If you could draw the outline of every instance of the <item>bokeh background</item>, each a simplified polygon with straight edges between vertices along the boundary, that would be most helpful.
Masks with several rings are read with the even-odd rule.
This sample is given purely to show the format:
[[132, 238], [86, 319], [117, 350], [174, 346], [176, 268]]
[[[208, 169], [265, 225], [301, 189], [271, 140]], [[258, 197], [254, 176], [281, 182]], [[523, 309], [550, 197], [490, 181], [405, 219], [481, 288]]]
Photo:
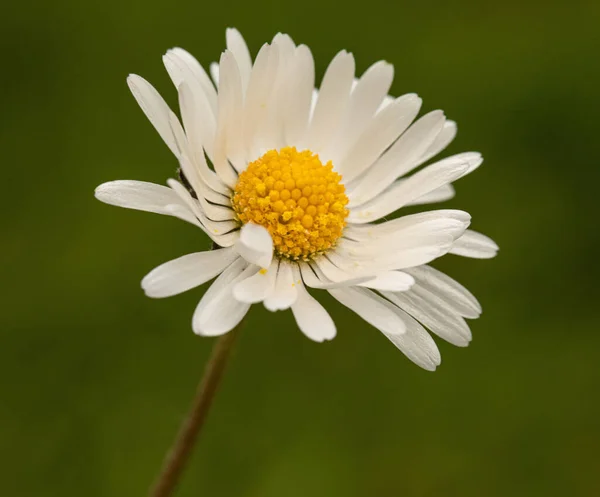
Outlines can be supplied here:
[[220, 56], [227, 25], [241, 29], [254, 53], [279, 30], [312, 47], [320, 77], [331, 57], [342, 47], [355, 53], [359, 73], [380, 58], [395, 64], [394, 94], [416, 91], [424, 98], [424, 111], [440, 108], [459, 123], [459, 134], [448, 153], [477, 149], [485, 155], [484, 167], [457, 184], [458, 196], [446, 206], [467, 209], [474, 217], [473, 227], [494, 237], [502, 248], [497, 260], [479, 261], [450, 256], [436, 264], [470, 288], [483, 303], [484, 315], [472, 324], [474, 342], [465, 350], [440, 342], [444, 363], [433, 375], [414, 366], [382, 336], [331, 299], [321, 296], [338, 323], [338, 337], [328, 344], [313, 344], [296, 329], [290, 311], [272, 315], [257, 305], [252, 311], [193, 459], [176, 496], [289, 497], [600, 496], [600, 372], [597, 352], [600, 346], [598, 193], [600, 144], [599, 3], [594, 1], [478, 2], [463, 0], [338, 2], [313, 0], [292, 3], [260, 0], [219, 2], [139, 0], [16, 1], [2, 6], [0, 120], [2, 166], [0, 288], [0, 494], [4, 497], [91, 497], [144, 496], [187, 408], [213, 341], [192, 335], [191, 312], [206, 287], [161, 302], [146, 298], [138, 286], [142, 275], [161, 262], [210, 245], [199, 230], [171, 218], [108, 207], [93, 199], [95, 185], [113, 179], [138, 179], [162, 183], [175, 172], [176, 162], [141, 112], [124, 83], [128, 72], [139, 73], [154, 83], [174, 106], [176, 97], [160, 58], [170, 46], [184, 46], [206, 65]]

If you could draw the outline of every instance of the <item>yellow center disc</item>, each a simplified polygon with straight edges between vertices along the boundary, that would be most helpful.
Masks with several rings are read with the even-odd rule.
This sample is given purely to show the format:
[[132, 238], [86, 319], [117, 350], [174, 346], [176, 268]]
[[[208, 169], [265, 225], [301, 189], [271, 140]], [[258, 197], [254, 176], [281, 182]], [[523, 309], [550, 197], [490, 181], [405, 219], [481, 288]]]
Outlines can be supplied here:
[[252, 222], [265, 227], [273, 238], [275, 254], [292, 260], [308, 260], [332, 247], [342, 234], [348, 212], [346, 208], [348, 201], [340, 175], [334, 171], [331, 162], [323, 165], [317, 155], [308, 150], [298, 152], [294, 147], [287, 147], [280, 150], [271, 150], [255, 161], [249, 164], [246, 170], [240, 174], [232, 199], [233, 207], [241, 223]]

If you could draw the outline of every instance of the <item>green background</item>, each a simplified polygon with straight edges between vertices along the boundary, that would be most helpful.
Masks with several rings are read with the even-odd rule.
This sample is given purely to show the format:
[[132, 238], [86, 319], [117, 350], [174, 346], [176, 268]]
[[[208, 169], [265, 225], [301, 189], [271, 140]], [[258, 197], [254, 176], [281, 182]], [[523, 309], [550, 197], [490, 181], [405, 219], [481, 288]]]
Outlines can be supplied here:
[[144, 297], [139, 280], [158, 263], [210, 246], [199, 230], [172, 218], [108, 207], [93, 199], [94, 186], [113, 179], [137, 179], [161, 183], [174, 174], [176, 162], [135, 103], [124, 81], [130, 71], [145, 76], [175, 105], [176, 97], [160, 58], [170, 46], [184, 46], [206, 65], [220, 56], [226, 26], [239, 27], [254, 53], [279, 30], [312, 47], [320, 76], [332, 56], [343, 47], [356, 55], [359, 73], [380, 58], [396, 67], [393, 95], [417, 91], [424, 100], [423, 111], [441, 108], [459, 124], [459, 133], [449, 152], [480, 150], [486, 159], [483, 168], [457, 184], [458, 196], [445, 205], [470, 211], [474, 228], [492, 236], [502, 248], [497, 260], [479, 261], [448, 256], [437, 265], [469, 287], [482, 302], [485, 314], [471, 325], [475, 340], [467, 350], [440, 343], [443, 365], [432, 375], [413, 365], [379, 333], [321, 292], [338, 325], [338, 338], [322, 345], [309, 341], [296, 328], [290, 312], [270, 314], [260, 306], [253, 307], [208, 423], [176, 496], [275, 497], [600, 496], [600, 420], [598, 212], [600, 83], [600, 2], [434, 1], [341, 3], [328, 0], [293, 2], [114, 1], [16, 2], [2, 6], [0, 120], [2, 163], [0, 293], [0, 496], [5, 497], [95, 497], [144, 496], [186, 410], [213, 342], [191, 333], [191, 314], [205, 287], [160, 302]]

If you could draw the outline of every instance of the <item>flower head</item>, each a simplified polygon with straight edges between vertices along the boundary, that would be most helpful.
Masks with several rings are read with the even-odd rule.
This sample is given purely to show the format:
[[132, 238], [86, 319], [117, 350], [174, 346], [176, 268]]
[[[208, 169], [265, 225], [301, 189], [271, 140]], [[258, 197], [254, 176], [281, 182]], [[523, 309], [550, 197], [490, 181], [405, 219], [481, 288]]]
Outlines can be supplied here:
[[436, 210], [384, 220], [401, 207], [445, 201], [455, 195], [451, 183], [475, 170], [483, 160], [475, 151], [455, 155], [420, 168], [452, 142], [457, 126], [437, 110], [416, 119], [422, 100], [414, 93], [395, 98], [387, 95], [393, 80], [393, 66], [378, 61], [356, 80], [353, 55], [341, 50], [330, 63], [318, 90], [315, 86], [314, 63], [309, 47], [295, 44], [289, 36], [280, 34], [261, 48], [254, 61], [239, 31], [228, 29], [227, 49], [211, 68], [213, 81], [190, 53], [178, 48], [167, 51], [163, 61], [178, 91], [182, 123], [148, 82], [133, 74], [127, 81], [142, 109], [180, 163], [180, 181], [169, 179], [166, 186], [136, 181], [114, 181], [98, 186], [96, 197], [109, 204], [179, 217], [203, 230], [219, 249], [185, 255], [155, 268], [141, 282], [147, 295], [159, 298], [178, 294], [218, 277], [199, 302], [193, 317], [192, 328], [199, 335], [212, 336], [227, 333], [244, 317], [251, 304], [262, 302], [271, 312], [291, 308], [300, 329], [314, 341], [332, 340], [337, 330], [328, 313], [306, 288], [322, 289], [379, 330], [416, 364], [433, 371], [441, 361], [438, 349], [426, 329], [457, 346], [467, 346], [472, 336], [464, 318], [477, 318], [482, 311], [476, 299], [462, 285], [426, 264], [448, 253], [478, 258], [494, 257], [498, 247], [488, 237], [467, 229], [471, 216], [462, 210]]

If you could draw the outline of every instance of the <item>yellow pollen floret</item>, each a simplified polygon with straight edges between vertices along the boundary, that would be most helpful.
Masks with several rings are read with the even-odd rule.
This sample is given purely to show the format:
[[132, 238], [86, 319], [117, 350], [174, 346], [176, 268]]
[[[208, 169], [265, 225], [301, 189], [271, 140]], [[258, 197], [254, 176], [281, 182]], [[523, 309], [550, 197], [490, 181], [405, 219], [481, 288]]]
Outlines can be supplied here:
[[341, 235], [346, 223], [348, 199], [339, 174], [334, 172], [331, 162], [323, 165], [317, 155], [308, 150], [299, 152], [293, 147], [288, 147], [278, 150], [271, 150], [255, 161], [249, 164], [246, 170], [240, 174], [232, 199], [233, 207], [240, 221], [244, 224], [250, 222], [264, 226], [270, 233], [273, 239], [275, 255], [294, 260], [309, 260], [316, 255], [333, 247]]

